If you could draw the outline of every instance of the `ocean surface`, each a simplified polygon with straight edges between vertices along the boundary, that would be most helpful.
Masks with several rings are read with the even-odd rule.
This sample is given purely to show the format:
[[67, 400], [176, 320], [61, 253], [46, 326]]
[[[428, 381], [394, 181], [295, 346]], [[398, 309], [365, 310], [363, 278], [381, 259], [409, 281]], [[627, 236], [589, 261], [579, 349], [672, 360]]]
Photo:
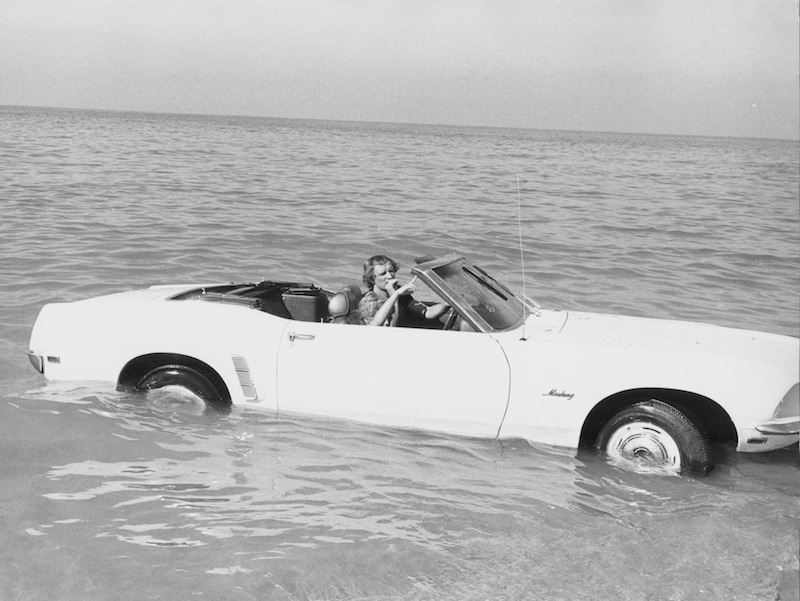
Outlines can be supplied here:
[[[800, 325], [800, 146], [797, 141], [711, 138], [175, 115], [0, 107], [0, 599], [7, 600], [366, 600], [798, 600], [800, 497], [797, 448], [759, 455], [739, 455], [722, 447], [717, 468], [705, 478], [624, 473], [587, 453], [511, 441], [479, 440], [313, 418], [286, 418], [235, 407], [229, 414], [212, 411], [175, 393], [127, 394], [98, 383], [48, 385], [29, 365], [25, 354], [32, 325], [42, 305], [159, 283], [276, 279], [312, 281], [332, 290], [358, 279], [363, 258], [382, 251], [400, 261], [402, 280], [416, 256], [456, 250], [467, 254], [546, 307], [702, 321], [797, 336]], [[396, 384], [415, 388], [413, 365], [397, 365]]]

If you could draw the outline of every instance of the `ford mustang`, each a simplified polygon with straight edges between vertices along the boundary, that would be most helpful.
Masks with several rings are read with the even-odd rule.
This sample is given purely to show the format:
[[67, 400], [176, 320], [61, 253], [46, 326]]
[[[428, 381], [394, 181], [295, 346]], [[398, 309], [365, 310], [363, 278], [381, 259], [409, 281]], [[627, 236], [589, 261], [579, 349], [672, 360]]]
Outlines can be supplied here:
[[183, 387], [208, 403], [243, 404], [279, 413], [313, 414], [390, 426], [433, 430], [470, 436], [516, 438], [549, 445], [593, 448], [624, 466], [704, 473], [713, 467], [712, 441], [727, 441], [743, 452], [767, 451], [797, 444], [800, 437], [800, 342], [797, 338], [697, 323], [542, 309], [458, 254], [420, 258], [412, 269], [434, 302], [449, 304], [450, 310], [439, 320], [402, 327], [361, 326], [356, 312], [362, 289], [357, 283], [332, 292], [311, 284], [275, 280], [244, 284], [164, 285], [43, 307], [33, 328], [28, 355], [33, 366], [49, 380], [110, 381], [123, 390], [147, 390], [171, 386]]

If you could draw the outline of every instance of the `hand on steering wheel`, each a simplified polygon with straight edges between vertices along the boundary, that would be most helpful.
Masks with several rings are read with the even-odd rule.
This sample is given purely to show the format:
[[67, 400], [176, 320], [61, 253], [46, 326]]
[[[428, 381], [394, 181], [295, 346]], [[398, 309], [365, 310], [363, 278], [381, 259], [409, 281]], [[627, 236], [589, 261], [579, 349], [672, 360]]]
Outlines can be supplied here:
[[443, 329], [446, 331], [452, 329], [456, 323], [459, 317], [458, 313], [455, 309], [451, 307], [450, 312], [448, 316]]

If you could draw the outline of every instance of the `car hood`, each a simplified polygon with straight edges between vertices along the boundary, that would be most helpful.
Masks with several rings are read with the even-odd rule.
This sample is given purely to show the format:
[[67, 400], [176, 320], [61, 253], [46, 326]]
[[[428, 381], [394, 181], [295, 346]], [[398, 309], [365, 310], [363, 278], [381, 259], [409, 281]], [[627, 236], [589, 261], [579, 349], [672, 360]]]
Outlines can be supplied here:
[[578, 312], [570, 312], [559, 334], [559, 338], [568, 339], [576, 344], [584, 344], [619, 349], [651, 350], [685, 354], [706, 355], [753, 360], [780, 366], [796, 375], [799, 370], [800, 340], [787, 336], [702, 323]]

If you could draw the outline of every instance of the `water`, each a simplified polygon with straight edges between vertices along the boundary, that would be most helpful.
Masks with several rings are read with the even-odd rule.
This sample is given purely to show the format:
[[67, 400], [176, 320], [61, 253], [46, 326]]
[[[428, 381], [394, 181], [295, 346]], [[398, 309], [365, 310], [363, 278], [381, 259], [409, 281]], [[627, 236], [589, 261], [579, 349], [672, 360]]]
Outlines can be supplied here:
[[[47, 385], [32, 371], [24, 355], [32, 323], [41, 305], [157, 283], [288, 278], [335, 288], [359, 278], [360, 262], [372, 253], [385, 252], [400, 260], [402, 277], [416, 256], [453, 250], [465, 252], [521, 289], [517, 202], [521, 212], [528, 293], [546, 307], [687, 319], [796, 335], [800, 327], [799, 150], [797, 141], [700, 138], [119, 113], [0, 107], [0, 379], [0, 599], [467, 599], [798, 599], [798, 449], [744, 457], [722, 447], [717, 469], [705, 479], [624, 473], [586, 454], [510, 441], [476, 440], [316, 419], [280, 418], [246, 409], [216, 412], [177, 394], [128, 395], [103, 384]], [[414, 388], [412, 367], [397, 366], [397, 384]]]

